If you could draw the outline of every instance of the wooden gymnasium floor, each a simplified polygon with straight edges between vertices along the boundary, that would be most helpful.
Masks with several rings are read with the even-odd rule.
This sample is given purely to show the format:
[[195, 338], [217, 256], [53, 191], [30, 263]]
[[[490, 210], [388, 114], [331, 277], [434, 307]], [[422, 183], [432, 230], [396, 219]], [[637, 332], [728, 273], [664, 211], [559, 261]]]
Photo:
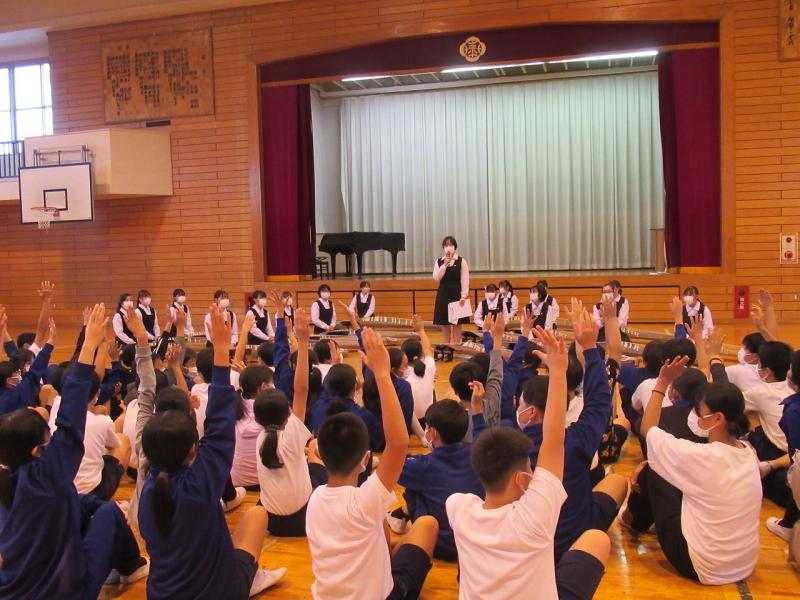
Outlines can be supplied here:
[[[612, 541], [612, 554], [604, 577], [595, 598], [603, 600], [617, 600], [621, 598], [647, 598], [713, 600], [765, 599], [780, 600], [800, 597], [800, 575], [787, 564], [787, 544], [766, 530], [764, 523], [768, 516], [782, 516], [782, 511], [769, 500], [763, 500], [761, 521], [761, 550], [758, 566], [752, 576], [743, 584], [714, 587], [701, 586], [679, 577], [667, 562], [654, 535], [643, 535], [636, 537], [614, 524], [609, 531]], [[286, 566], [289, 572], [278, 586], [258, 596], [261, 598], [288, 599], [296, 600], [310, 598], [310, 587], [313, 580], [310, 555], [306, 539], [294, 539], [267, 537], [260, 559], [260, 565], [270, 568]], [[422, 600], [442, 600], [457, 598], [456, 565], [435, 560], [421, 595]], [[137, 599], [146, 597], [146, 579], [128, 587], [104, 586], [100, 599], [120, 598]], [[637, 441], [629, 441], [624, 448], [622, 459], [613, 467], [615, 472], [627, 476], [642, 457]], [[437, 396], [442, 399], [450, 394], [448, 376], [453, 364], [437, 363]], [[245, 503], [227, 516], [230, 527], [234, 528], [247, 507], [254, 506], [258, 498], [257, 493], [248, 493]], [[800, 346], [800, 325], [783, 328], [783, 337], [795, 347]], [[134, 486], [127, 477], [117, 494], [117, 499], [128, 499]], [[729, 327], [729, 341], [735, 343], [747, 331], [743, 326]], [[412, 452], [419, 453], [425, 451], [416, 439], [412, 444]], [[347, 359], [355, 364], [358, 358], [352, 355]], [[535, 590], [536, 582], [531, 582], [531, 590]]]

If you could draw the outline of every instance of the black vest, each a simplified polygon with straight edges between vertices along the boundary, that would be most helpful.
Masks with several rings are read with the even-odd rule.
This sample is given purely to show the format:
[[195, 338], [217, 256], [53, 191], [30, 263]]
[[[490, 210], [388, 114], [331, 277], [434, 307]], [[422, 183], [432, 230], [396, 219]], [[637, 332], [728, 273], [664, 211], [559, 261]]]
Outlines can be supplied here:
[[[317, 300], [316, 303], [319, 309], [319, 318], [321, 321], [330, 325], [332, 321], [333, 317], [333, 305], [332, 300], [329, 300], [330, 308], [325, 308], [321, 300]], [[316, 334], [324, 333], [326, 330], [322, 329], [315, 325], [314, 329]]]
[[497, 308], [490, 310], [488, 302], [485, 298], [482, 302], [482, 312], [484, 320], [488, 314], [492, 314], [495, 317], [503, 311], [503, 307], [502, 300], [498, 300], [497, 304]]
[[356, 305], [357, 313], [360, 318], [364, 317], [369, 309], [372, 301], [372, 294], [368, 294], [366, 303], [361, 303], [361, 294], [357, 292], [356, 297]]
[[[126, 314], [123, 308], [120, 308], [118, 312], [121, 315], [123, 332], [130, 338], [135, 340], [135, 336], [132, 331], [128, 328], [126, 320]], [[117, 341], [122, 345], [130, 345], [126, 342], [125, 342], [118, 337], [116, 337]]]
[[[291, 322], [291, 327], [294, 327], [295, 312], [293, 307], [285, 307], [284, 310], [284, 318], [288, 318]], [[287, 308], [289, 310], [288, 315], [286, 312]], [[289, 328], [288, 325], [287, 328]]]
[[[269, 315], [266, 309], [264, 312], [264, 316], [259, 316], [258, 312], [255, 309], [255, 307], [251, 307], [248, 312], [251, 312], [255, 318], [255, 326], [267, 336], [268, 323]], [[248, 332], [248, 344], [253, 345], [261, 344], [264, 340], [255, 336], [252, 333]]]
[[[688, 313], [688, 309], [684, 303], [683, 312], [683, 322], [686, 326], [691, 324], [691, 320]], [[705, 307], [704, 303], [700, 302], [700, 306], [697, 315], [700, 317], [704, 317]]]
[[502, 301], [505, 303], [506, 307], [506, 311], [510, 314], [512, 310], [512, 304], [513, 294], [510, 294], [508, 298], [504, 298]]
[[138, 306], [142, 321], [146, 331], [152, 335], [155, 335], [154, 330], [156, 314], [154, 309], [150, 306], [150, 312], [149, 316], [146, 311], [145, 313], [145, 308], [141, 304]]
[[[174, 322], [169, 332], [171, 336], [175, 336], [177, 333], [177, 328]], [[189, 312], [188, 306], [184, 304], [182, 308], [183, 312], [188, 316]], [[174, 302], [173, 301], [172, 305], [175, 310], [181, 310], [181, 307]]]
[[[533, 327], [540, 326], [544, 329], [547, 319], [548, 311], [554, 299], [548, 294], [542, 305], [539, 315], [534, 318], [532, 325]], [[533, 316], [533, 303], [528, 303], [525, 308]], [[552, 329], [556, 328], [555, 323]]]

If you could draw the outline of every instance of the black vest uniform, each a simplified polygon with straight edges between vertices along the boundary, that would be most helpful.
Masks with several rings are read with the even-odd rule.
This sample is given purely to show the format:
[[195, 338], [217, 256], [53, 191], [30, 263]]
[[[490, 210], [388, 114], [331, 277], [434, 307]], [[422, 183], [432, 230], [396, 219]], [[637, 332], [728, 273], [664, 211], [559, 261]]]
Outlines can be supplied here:
[[[686, 306], [684, 303], [683, 312], [683, 321], [684, 325], [691, 325], [691, 320]], [[700, 302], [700, 306], [697, 315], [699, 317], [704, 317], [705, 311], [705, 307], [704, 303]]]
[[366, 303], [361, 303], [361, 295], [359, 292], [356, 296], [356, 308], [359, 318], [363, 318], [366, 314], [370, 307], [373, 298], [372, 294], [368, 294]]
[[[616, 303], [616, 314], [618, 318], [622, 307], [626, 301], [625, 296], [620, 296], [620, 299]], [[600, 328], [598, 336], [598, 341], [605, 341], [606, 338], [605, 333], [605, 325]], [[621, 331], [621, 337], [623, 341], [630, 341], [630, 338], [627, 333]], [[599, 311], [602, 316], [602, 302], [595, 305]]]
[[501, 300], [506, 306], [506, 312], [511, 315], [512, 309], [512, 304], [513, 294], [512, 294], [507, 298], [502, 298]]
[[[259, 316], [258, 312], [255, 309], [255, 307], [251, 307], [248, 312], [251, 312], [255, 318], [255, 326], [266, 335], [267, 335], [269, 315], [267, 310], [264, 311], [264, 316]], [[257, 337], [248, 331], [248, 339], [247, 343], [250, 345], [259, 345], [266, 340]]]
[[[319, 309], [319, 319], [327, 324], [331, 324], [333, 317], [333, 304], [331, 300], [329, 300], [330, 308], [325, 308], [321, 300], [317, 300], [316, 303]], [[314, 330], [315, 334], [325, 333], [327, 331], [315, 325]]]
[[[550, 307], [552, 306], [553, 298], [548, 294], [542, 305], [539, 315], [534, 318], [532, 325], [532, 327], [540, 326], [544, 329], [547, 319], [547, 315]], [[529, 314], [533, 315], [533, 303], [528, 303], [525, 308]], [[556, 323], [553, 323], [553, 330], [557, 329]]]
[[[452, 266], [446, 268], [443, 278], [439, 281], [439, 285], [436, 296], [434, 310], [434, 324], [439, 325], [448, 326], [452, 325], [449, 321], [448, 307], [450, 303], [461, 300], [461, 271], [462, 257], [458, 256]], [[458, 324], [466, 324], [470, 322], [469, 316], [459, 319]], [[439, 258], [436, 264], [440, 267], [444, 262], [444, 258]]]
[[[122, 317], [122, 323], [123, 333], [130, 338], [135, 340], [135, 336], [131, 330], [128, 327], [125, 319], [127, 315], [123, 307], [118, 311]], [[124, 341], [118, 337], [115, 337], [118, 343], [123, 346], [130, 345], [129, 343]]]
[[[179, 306], [179, 305], [173, 301], [172, 306], [177, 311], [182, 310], [188, 318], [189, 311], [188, 306], [184, 304], [183, 307]], [[174, 322], [168, 334], [173, 337], [177, 334], [177, 328]]]
[[482, 306], [482, 313], [484, 320], [490, 313], [495, 319], [499, 313], [503, 312], [503, 304], [502, 300], [498, 300], [496, 309], [491, 309], [490, 310], [488, 300], [484, 299], [481, 304]]
[[151, 306], [150, 310], [151, 314], [147, 315], [146, 308], [140, 304], [138, 307], [141, 314], [141, 318], [145, 329], [150, 335], [155, 336], [155, 321], [156, 315], [155, 310]]
[[[290, 327], [287, 323], [287, 329], [291, 327], [292, 328], [294, 327], [295, 313], [295, 312], [294, 308], [290, 306], [291, 307], [284, 307], [284, 319], [288, 319], [292, 322]], [[289, 311], [287, 315], [287, 310]]]

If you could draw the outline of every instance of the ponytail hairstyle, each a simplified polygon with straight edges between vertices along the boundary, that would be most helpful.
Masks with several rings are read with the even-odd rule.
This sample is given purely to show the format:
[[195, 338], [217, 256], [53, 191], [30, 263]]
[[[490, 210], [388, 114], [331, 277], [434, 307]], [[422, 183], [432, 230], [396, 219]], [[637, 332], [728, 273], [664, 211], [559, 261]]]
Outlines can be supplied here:
[[142, 447], [152, 466], [159, 471], [155, 481], [151, 503], [155, 524], [163, 537], [167, 539], [170, 535], [175, 508], [171, 487], [169, 473], [176, 470], [184, 464], [193, 447], [199, 441], [195, 424], [186, 412], [178, 410], [168, 410], [156, 414], [148, 421], [142, 433]]
[[509, 294], [513, 295], [514, 291], [513, 287], [510, 281], [506, 279], [499, 281], [499, 285], [498, 283], [499, 288], [507, 288], [509, 292]]
[[376, 379], [371, 373], [365, 378], [362, 390], [362, 401], [365, 408], [375, 415], [378, 419], [382, 421], [382, 415], [380, 397]]
[[426, 371], [426, 364], [422, 361], [423, 347], [418, 337], [405, 339], [401, 346], [401, 349], [405, 354], [409, 363], [413, 364], [413, 370], [415, 375], [420, 378], [424, 376]]
[[700, 398], [700, 404], [705, 404], [711, 413], [720, 412], [725, 418], [728, 434], [740, 439], [750, 431], [750, 422], [745, 413], [745, 402], [741, 390], [733, 384], [729, 383], [716, 382], [707, 384], [703, 389]]
[[356, 373], [354, 369], [350, 364], [340, 363], [332, 366], [324, 380], [324, 385], [331, 397], [331, 400], [327, 414], [329, 416], [347, 411], [347, 400], [352, 398], [356, 388]]
[[708, 381], [704, 373], [696, 368], [688, 368], [684, 373], [673, 382], [672, 387], [678, 395], [680, 399], [690, 402], [693, 409], [698, 406], [699, 400], [702, 396], [704, 388], [708, 385]]
[[405, 358], [407, 362], [406, 353], [400, 348], [393, 347], [388, 349], [391, 370], [396, 376], [403, 377], [403, 362]]
[[264, 428], [266, 435], [259, 451], [260, 461], [267, 469], [276, 469], [283, 468], [284, 464], [280, 459], [277, 453], [278, 439], [278, 432], [285, 428], [290, 412], [288, 397], [279, 389], [270, 389], [260, 392], [257, 396], [254, 403], [254, 412], [255, 420]]
[[10, 510], [14, 495], [14, 487], [11, 471], [34, 459], [32, 453], [35, 448], [45, 444], [49, 435], [49, 428], [47, 423], [38, 412], [25, 408], [21, 408], [0, 417], [0, 503], [6, 510]]

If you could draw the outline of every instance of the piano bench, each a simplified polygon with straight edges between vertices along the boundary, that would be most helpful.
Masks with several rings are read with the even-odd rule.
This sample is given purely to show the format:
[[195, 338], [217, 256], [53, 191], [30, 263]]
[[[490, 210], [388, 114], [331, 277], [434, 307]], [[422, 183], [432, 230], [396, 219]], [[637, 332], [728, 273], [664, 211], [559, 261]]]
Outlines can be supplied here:
[[314, 276], [317, 278], [330, 278], [330, 274], [329, 259], [326, 257], [315, 257], [314, 262]]

